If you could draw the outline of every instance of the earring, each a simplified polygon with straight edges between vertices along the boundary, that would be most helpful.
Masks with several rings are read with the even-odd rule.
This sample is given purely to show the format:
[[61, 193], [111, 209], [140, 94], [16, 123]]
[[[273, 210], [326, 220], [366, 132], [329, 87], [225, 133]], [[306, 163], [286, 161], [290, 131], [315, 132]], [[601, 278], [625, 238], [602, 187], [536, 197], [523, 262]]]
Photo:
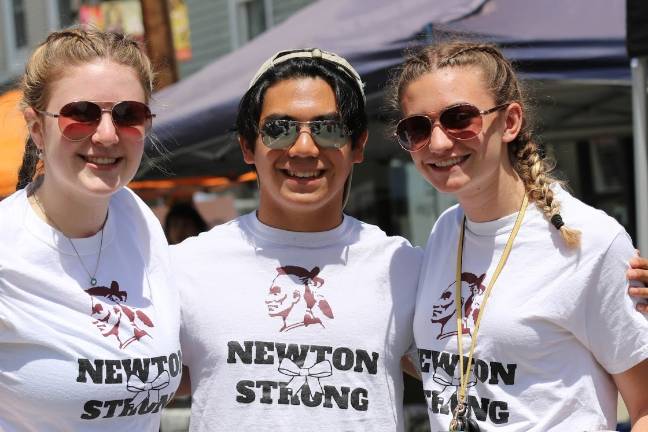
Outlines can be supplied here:
[[39, 148], [38, 148], [36, 153], [39, 160], [43, 160], [43, 150]]

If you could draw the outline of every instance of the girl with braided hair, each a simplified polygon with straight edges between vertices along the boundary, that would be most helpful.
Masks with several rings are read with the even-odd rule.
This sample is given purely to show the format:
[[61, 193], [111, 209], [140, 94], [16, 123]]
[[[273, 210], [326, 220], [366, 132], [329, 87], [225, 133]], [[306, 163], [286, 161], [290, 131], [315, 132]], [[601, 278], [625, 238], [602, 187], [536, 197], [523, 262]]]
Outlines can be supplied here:
[[[432, 430], [504, 430], [508, 431], [591, 430], [613, 429], [616, 425], [617, 388], [623, 397], [636, 430], [648, 430], [648, 321], [636, 310], [626, 291], [626, 263], [635, 254], [630, 237], [614, 219], [572, 197], [553, 176], [533, 135], [523, 91], [512, 65], [495, 45], [454, 41], [426, 47], [410, 55], [391, 82], [392, 103], [403, 113], [394, 133], [402, 147], [410, 152], [416, 168], [437, 190], [454, 195], [460, 203], [441, 215], [430, 234], [419, 283], [414, 329]], [[442, 291], [453, 284], [453, 319], [455, 338], [437, 338], [441, 329], [433, 317], [432, 307]], [[464, 272], [485, 276], [483, 292], [472, 292], [460, 279]], [[450, 398], [435, 378], [437, 369], [451, 376], [456, 385]], [[481, 304], [477, 318], [465, 316], [464, 305], [468, 298]]]

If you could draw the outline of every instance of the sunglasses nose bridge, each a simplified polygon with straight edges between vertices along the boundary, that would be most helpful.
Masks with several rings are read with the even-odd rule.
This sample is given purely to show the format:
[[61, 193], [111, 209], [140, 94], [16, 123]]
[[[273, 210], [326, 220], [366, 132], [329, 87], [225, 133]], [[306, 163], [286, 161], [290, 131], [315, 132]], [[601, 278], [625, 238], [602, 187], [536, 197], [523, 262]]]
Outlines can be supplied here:
[[289, 155], [294, 156], [301, 156], [299, 155], [311, 156], [318, 153], [319, 151], [315, 138], [308, 122], [300, 122], [296, 124], [297, 131], [297, 135], [293, 144], [289, 149]]
[[108, 144], [112, 144], [118, 141], [118, 133], [117, 135], [118, 127], [115, 123], [114, 118], [112, 113], [112, 109], [102, 108], [100, 117], [98, 121], [96, 129], [93, 135], [97, 137], [96, 141], [103, 143], [104, 145]]
[[444, 152], [453, 147], [453, 141], [452, 137], [448, 134], [446, 130], [438, 118], [434, 119], [428, 117], [430, 124], [430, 134], [429, 134], [427, 146], [430, 151], [434, 153]]

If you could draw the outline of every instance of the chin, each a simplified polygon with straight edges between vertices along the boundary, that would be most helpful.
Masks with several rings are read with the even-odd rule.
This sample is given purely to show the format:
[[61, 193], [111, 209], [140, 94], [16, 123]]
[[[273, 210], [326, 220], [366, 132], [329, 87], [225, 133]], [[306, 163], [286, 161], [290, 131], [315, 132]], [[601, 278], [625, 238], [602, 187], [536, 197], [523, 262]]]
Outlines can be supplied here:
[[92, 194], [102, 195], [115, 193], [117, 191], [128, 184], [130, 180], [124, 180], [127, 179], [131, 179], [133, 176], [116, 175], [112, 176], [89, 176], [81, 179], [83, 186]]
[[87, 195], [98, 197], [108, 197], [108, 198], [125, 186], [126, 185], [120, 182], [108, 184], [101, 182], [94, 182], [91, 184], [85, 184], [83, 188], [85, 189]]
[[453, 194], [457, 194], [464, 190], [470, 184], [470, 179], [463, 176], [459, 177], [451, 177], [439, 178], [435, 176], [429, 176], [425, 176], [428, 183], [429, 183], [436, 189], [440, 192], [444, 193]]
[[310, 193], [306, 194], [291, 194], [288, 196], [283, 196], [282, 199], [286, 206], [295, 211], [314, 211], [329, 206], [336, 201], [336, 197], [331, 197], [326, 194], [317, 194]]

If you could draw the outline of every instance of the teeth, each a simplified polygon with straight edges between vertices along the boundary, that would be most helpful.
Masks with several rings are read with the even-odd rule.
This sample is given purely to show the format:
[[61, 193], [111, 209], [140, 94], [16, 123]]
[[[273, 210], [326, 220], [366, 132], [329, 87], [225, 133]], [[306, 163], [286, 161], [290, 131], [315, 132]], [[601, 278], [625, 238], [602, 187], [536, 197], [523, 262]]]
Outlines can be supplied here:
[[321, 171], [305, 172], [296, 172], [288, 170], [288, 174], [293, 177], [303, 178], [307, 178], [318, 177], [321, 173]]
[[96, 157], [91, 157], [87, 156], [86, 159], [89, 162], [99, 165], [106, 165], [113, 164], [115, 163], [117, 159], [116, 158]]
[[462, 161], [464, 157], [457, 157], [455, 158], [450, 159], [443, 161], [441, 161], [434, 163], [435, 166], [440, 167], [448, 167], [456, 164]]

